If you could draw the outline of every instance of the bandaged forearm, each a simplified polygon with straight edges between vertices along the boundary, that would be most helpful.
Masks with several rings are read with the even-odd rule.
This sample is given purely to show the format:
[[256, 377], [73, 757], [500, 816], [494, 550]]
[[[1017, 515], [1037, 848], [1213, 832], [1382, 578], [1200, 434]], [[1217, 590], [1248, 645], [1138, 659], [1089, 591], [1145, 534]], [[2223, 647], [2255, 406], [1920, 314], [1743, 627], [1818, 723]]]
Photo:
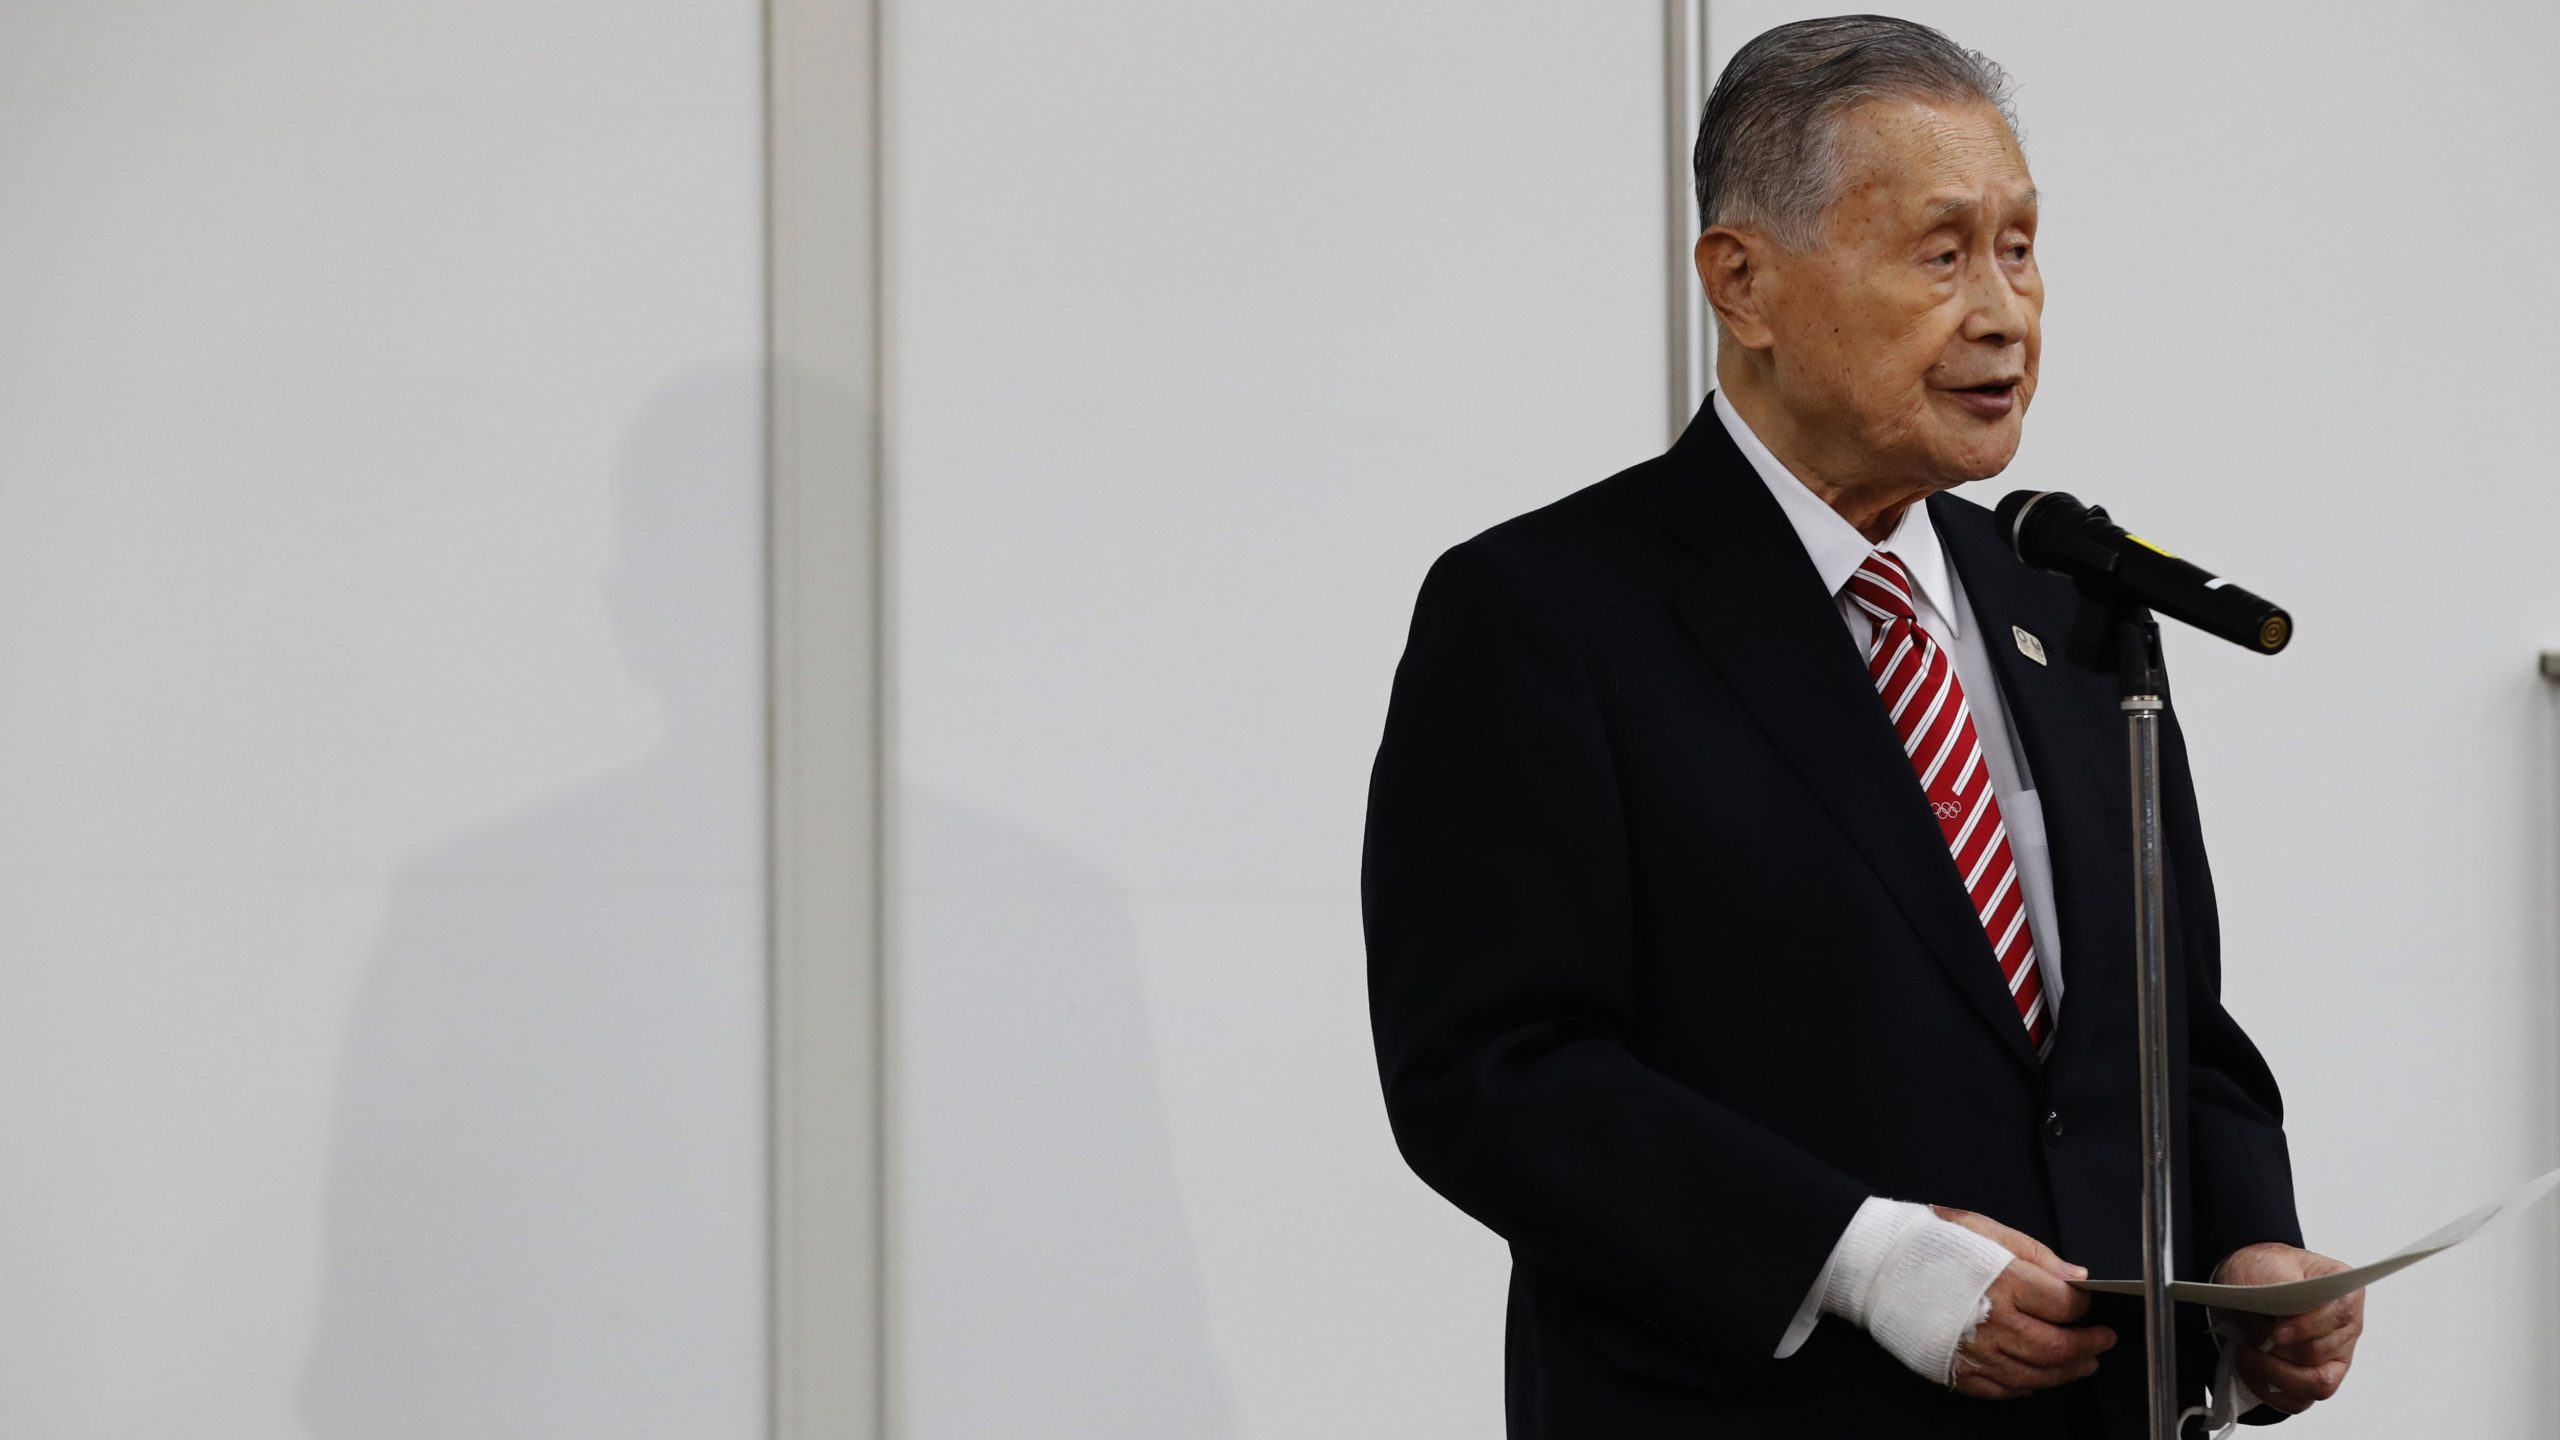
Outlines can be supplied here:
[[1950, 1384], [1954, 1351], [1988, 1313], [1987, 1291], [2014, 1256], [1995, 1240], [1941, 1218], [1926, 1205], [1874, 1197], [1863, 1202], [1838, 1244], [1823, 1295], [1822, 1311], [1858, 1324], [1907, 1367], [1937, 1384]]

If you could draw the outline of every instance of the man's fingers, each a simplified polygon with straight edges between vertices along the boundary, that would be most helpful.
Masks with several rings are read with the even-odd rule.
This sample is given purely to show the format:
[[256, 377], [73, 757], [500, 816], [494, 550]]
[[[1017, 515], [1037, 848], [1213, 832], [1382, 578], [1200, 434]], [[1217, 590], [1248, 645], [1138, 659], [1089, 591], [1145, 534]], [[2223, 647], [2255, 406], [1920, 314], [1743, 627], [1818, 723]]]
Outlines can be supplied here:
[[2093, 1358], [2077, 1360], [2061, 1366], [2040, 1366], [2028, 1364], [2009, 1356], [1996, 1354], [1984, 1359], [1982, 1373], [1987, 1377], [2021, 1393], [2057, 1387], [2096, 1373], [2098, 1362]]
[[2034, 1387], [2022, 1387], [1999, 1383], [1983, 1372], [1975, 1371], [1960, 1378], [1954, 1387], [1956, 1392], [1975, 1399], [1998, 1400], [2015, 1399], [2034, 1392]]
[[2071, 1370], [2089, 1362], [2115, 1344], [2115, 1332], [2105, 1327], [2068, 1328], [2046, 1324], [2020, 1315], [2014, 1324], [1995, 1329], [1987, 1347], [2037, 1370]]
[[2237, 1358], [2236, 1368], [2253, 1391], [2265, 1396], [2270, 1388], [2306, 1402], [2326, 1399], [2335, 1394], [2343, 1382], [2349, 1365], [2343, 1361], [2331, 1361], [2315, 1366], [2296, 1365], [2265, 1352], [2241, 1351]]
[[2359, 1290], [2312, 1311], [2285, 1319], [2274, 1328], [2273, 1338], [2279, 1347], [2322, 1337], [2361, 1320], [2363, 1291]]
[[2073, 1361], [2060, 1365], [2034, 1364], [1999, 1349], [1978, 1349], [1970, 1353], [1965, 1379], [1981, 1381], [2011, 1393], [2022, 1394], [2061, 1385], [2095, 1372], [2095, 1358]]
[[1975, 1398], [1994, 1399], [2010, 1398], [2065, 1384], [2096, 1372], [2097, 1356], [2117, 1343], [2115, 1333], [2103, 1327], [2080, 1329], [2049, 1325], [2011, 1309], [1997, 1311], [1957, 1352], [1955, 1391]]
[[2030, 1263], [2013, 1262], [2003, 1274], [2001, 1284], [2009, 1289], [2009, 1302], [2018, 1310], [2044, 1321], [2062, 1323], [2078, 1320], [2087, 1313], [2090, 1302], [2087, 1294], [2074, 1288], [2049, 1271]]
[[2300, 1366], [2315, 1366], [2350, 1355], [2362, 1333], [2360, 1320], [2319, 1337], [2289, 1345], [2276, 1345], [2270, 1353], [2279, 1358]]
[[2251, 1382], [2249, 1389], [2264, 1403], [2288, 1414], [2298, 1415], [2308, 1410], [2315, 1402], [2306, 1397], [2296, 1396], [2270, 1385], [2264, 1387]]
[[2086, 1279], [2088, 1275], [2086, 1268], [2066, 1262], [2048, 1249], [2035, 1261], [2039, 1266], [2058, 1279], [2067, 1283], [2076, 1280]]
[[2050, 1325], [2013, 1310], [1995, 1313], [1994, 1318], [1978, 1328], [1964, 1352], [1990, 1380], [2020, 1390], [2042, 1389], [2064, 1384], [2094, 1372], [2098, 1356], [2117, 1342], [2113, 1332], [2103, 1327], [2079, 1329]]
[[1932, 1206], [1933, 1210], [1942, 1218], [1990, 1238], [2010, 1250], [2012, 1254], [2065, 1280], [2087, 1278], [2086, 1269], [2063, 1260], [2042, 1241], [1981, 1214], [1943, 1206]]
[[2235, 1369], [2241, 1382], [2267, 1405], [2289, 1414], [2301, 1414], [2316, 1403], [2316, 1396], [2289, 1388], [2275, 1371], [2266, 1354], [2249, 1349], [2235, 1357]]

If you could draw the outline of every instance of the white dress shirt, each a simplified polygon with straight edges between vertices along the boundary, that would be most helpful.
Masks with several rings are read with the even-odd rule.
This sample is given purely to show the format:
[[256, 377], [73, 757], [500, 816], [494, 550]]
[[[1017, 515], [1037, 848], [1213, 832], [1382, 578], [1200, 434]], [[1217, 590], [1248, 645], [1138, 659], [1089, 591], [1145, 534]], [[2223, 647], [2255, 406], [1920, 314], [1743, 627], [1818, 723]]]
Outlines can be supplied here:
[[[1989, 656], [1988, 638], [1972, 613], [1923, 503], [1909, 505], [1893, 533], [1880, 543], [1870, 541], [1783, 466], [1718, 391], [1711, 398], [1712, 409], [1790, 523], [1863, 656], [1874, 634], [1873, 622], [1842, 590], [1873, 549], [1891, 550], [1914, 582], [1916, 622], [1950, 655], [1970, 708], [2016, 864], [2044, 995], [2058, 1027], [2063, 996], [2051, 867], [2042, 811]], [[1775, 1353], [1782, 1359], [1796, 1352], [1819, 1323], [1838, 1266], [1869, 1263], [1889, 1247], [1891, 1234], [1916, 1222], [1909, 1206], [1875, 1196], [1861, 1208], [1826, 1262]], [[1916, 1296], [1935, 1287], [1934, 1302], [1972, 1311], [1998, 1270], [1978, 1247], [1969, 1266], [1952, 1258], [1888, 1298]], [[1970, 1295], [1947, 1293], [1970, 1286]]]

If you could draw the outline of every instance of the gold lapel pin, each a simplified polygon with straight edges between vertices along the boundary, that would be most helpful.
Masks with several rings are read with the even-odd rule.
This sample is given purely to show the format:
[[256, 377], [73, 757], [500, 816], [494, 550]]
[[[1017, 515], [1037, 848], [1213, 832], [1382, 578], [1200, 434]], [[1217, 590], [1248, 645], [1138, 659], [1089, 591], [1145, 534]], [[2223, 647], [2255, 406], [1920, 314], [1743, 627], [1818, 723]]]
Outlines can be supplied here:
[[2044, 647], [2038, 638], [2020, 627], [2013, 625], [2012, 630], [2018, 650], [2029, 659], [2040, 666], [2048, 664]]

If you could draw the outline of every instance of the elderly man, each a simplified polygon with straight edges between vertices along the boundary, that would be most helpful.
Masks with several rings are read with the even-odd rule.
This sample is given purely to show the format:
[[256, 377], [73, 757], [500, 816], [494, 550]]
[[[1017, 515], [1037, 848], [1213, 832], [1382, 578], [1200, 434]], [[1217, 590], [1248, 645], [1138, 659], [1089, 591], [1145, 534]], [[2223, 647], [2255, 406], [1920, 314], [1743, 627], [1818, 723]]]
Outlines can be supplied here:
[[[1996, 66], [1924, 26], [1851, 16], [1774, 29], [1736, 54], [1707, 105], [1697, 146], [1698, 273], [1719, 320], [1718, 390], [1670, 451], [1445, 551], [1423, 580], [1373, 775], [1362, 876], [1374, 1035], [1393, 1133], [1419, 1176], [1510, 1243], [1506, 1401], [1512, 1437], [2063, 1436], [2143, 1433], [2139, 1308], [2072, 1289], [2071, 1278], [2139, 1273], [2140, 1218], [2127, 763], [2112, 679], [2060, 663], [2074, 592], [2015, 561], [1984, 508], [1951, 493], [2010, 462], [2039, 378], [2037, 202]], [[2277, 1084], [2220, 999], [2216, 911], [2185, 748], [2173, 712], [2164, 729], [2178, 1273], [2262, 1283], [2341, 1268], [2300, 1248]], [[2360, 1329], [2362, 1297], [2250, 1330], [2234, 1351], [2256, 1422], [2300, 1411], [2336, 1392]], [[2199, 1402], [2218, 1352], [2202, 1315], [2183, 1316], [2182, 1391]]]

